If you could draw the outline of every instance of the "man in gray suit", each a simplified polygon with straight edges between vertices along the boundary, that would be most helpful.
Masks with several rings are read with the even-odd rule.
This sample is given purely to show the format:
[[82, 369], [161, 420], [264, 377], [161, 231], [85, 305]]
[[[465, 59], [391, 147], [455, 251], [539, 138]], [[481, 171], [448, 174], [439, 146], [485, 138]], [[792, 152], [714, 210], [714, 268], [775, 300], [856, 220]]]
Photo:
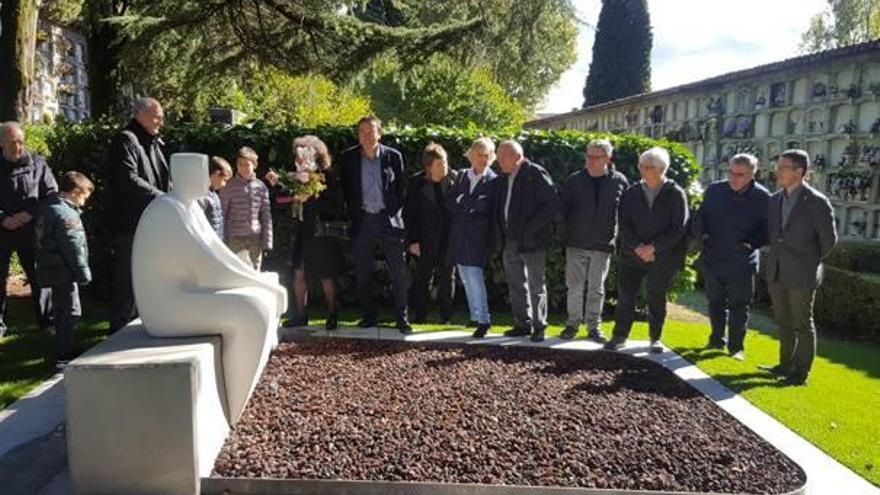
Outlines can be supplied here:
[[826, 196], [804, 182], [810, 160], [807, 151], [792, 149], [780, 154], [776, 167], [777, 183], [781, 188], [770, 197], [768, 221], [770, 244], [771, 248], [767, 268], [768, 287], [776, 320], [779, 326], [780, 346], [779, 364], [765, 369], [782, 377], [788, 385], [805, 385], [816, 351], [816, 332], [812, 316], [815, 292], [822, 279], [822, 260], [837, 242], [832, 206]]

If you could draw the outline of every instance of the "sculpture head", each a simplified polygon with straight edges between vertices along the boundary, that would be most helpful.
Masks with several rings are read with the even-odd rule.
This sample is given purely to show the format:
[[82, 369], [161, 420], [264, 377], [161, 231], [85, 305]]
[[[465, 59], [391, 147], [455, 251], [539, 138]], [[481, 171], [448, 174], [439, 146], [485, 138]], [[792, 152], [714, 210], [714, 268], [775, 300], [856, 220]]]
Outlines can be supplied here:
[[208, 171], [208, 155], [193, 153], [176, 153], [171, 156], [170, 164], [172, 184], [171, 195], [185, 204], [207, 194], [210, 182]]

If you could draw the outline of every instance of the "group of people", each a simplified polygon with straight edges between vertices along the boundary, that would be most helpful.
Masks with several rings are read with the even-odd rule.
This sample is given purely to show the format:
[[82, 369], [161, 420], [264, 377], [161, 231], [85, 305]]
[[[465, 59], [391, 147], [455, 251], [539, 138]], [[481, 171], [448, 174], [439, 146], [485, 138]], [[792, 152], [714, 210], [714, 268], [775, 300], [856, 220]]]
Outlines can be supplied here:
[[[837, 241], [832, 210], [828, 199], [804, 181], [810, 166], [809, 154], [799, 149], [782, 152], [775, 167], [779, 190], [772, 195], [754, 179], [759, 161], [752, 155], [740, 154], [729, 159], [729, 178], [709, 185], [699, 210], [691, 218], [685, 191], [667, 176], [671, 158], [665, 148], [653, 147], [638, 157], [639, 181], [632, 184], [613, 165], [614, 149], [604, 138], [586, 144], [584, 166], [557, 188], [546, 169], [526, 158], [519, 142], [477, 138], [466, 152], [469, 168], [452, 170], [444, 147], [430, 142], [421, 153], [422, 172], [408, 179], [403, 156], [397, 149], [381, 144], [381, 121], [369, 115], [357, 123], [358, 144], [341, 152], [335, 166], [325, 143], [315, 136], [301, 136], [292, 143], [297, 162], [311, 158], [324, 183], [322, 192], [305, 195], [289, 188], [274, 169], [257, 178], [258, 154], [243, 146], [235, 157], [235, 174], [226, 159], [210, 158], [210, 191], [199, 202], [212, 226], [228, 247], [259, 271], [262, 253], [273, 246], [271, 204], [293, 204], [297, 209], [292, 250], [291, 325], [307, 325], [309, 281], [320, 282], [328, 307], [327, 330], [338, 328], [338, 310], [335, 281], [341, 270], [343, 239], [352, 240], [362, 327], [376, 326], [378, 312], [373, 298], [374, 256], [378, 246], [390, 275], [397, 329], [411, 334], [410, 310], [415, 323], [427, 319], [432, 284], [438, 295], [440, 319], [446, 323], [452, 317], [456, 272], [464, 288], [476, 339], [485, 337], [492, 326], [485, 280], [490, 254], [500, 250], [514, 324], [504, 335], [543, 342], [547, 325], [546, 258], [557, 222], [564, 226], [567, 322], [560, 338], [571, 340], [584, 324], [587, 338], [613, 351], [623, 348], [629, 336], [644, 281], [651, 352], [660, 352], [669, 286], [684, 263], [689, 238], [700, 241], [711, 323], [708, 347], [727, 350], [734, 359], [744, 360], [744, 340], [761, 247], [769, 243], [768, 290], [780, 329], [779, 365], [766, 368], [792, 384], [805, 384], [815, 353], [815, 330], [812, 319], [813, 296], [821, 278], [821, 261]], [[36, 310], [43, 326], [54, 325], [59, 335], [71, 335], [79, 309], [75, 285], [89, 282], [85, 240], [78, 212], [95, 186], [82, 174], [68, 172], [59, 188], [43, 158], [24, 150], [21, 126], [7, 122], [2, 129], [0, 172], [0, 262], [6, 275], [10, 251], [17, 251], [29, 279], [46, 288], [35, 293]], [[112, 143], [107, 158], [104, 177], [115, 262], [111, 331], [119, 330], [137, 315], [131, 285], [131, 246], [140, 215], [152, 199], [168, 191], [171, 181], [159, 134], [164, 118], [159, 102], [148, 97], [135, 102], [133, 118]], [[617, 256], [618, 296], [613, 333], [607, 340], [600, 329], [610, 257]], [[68, 277], [48, 277], [43, 272], [67, 266]], [[408, 271], [407, 256], [416, 259], [413, 278]], [[64, 359], [72, 350], [67, 342], [58, 352]], [[490, 168], [497, 160], [500, 173]]]

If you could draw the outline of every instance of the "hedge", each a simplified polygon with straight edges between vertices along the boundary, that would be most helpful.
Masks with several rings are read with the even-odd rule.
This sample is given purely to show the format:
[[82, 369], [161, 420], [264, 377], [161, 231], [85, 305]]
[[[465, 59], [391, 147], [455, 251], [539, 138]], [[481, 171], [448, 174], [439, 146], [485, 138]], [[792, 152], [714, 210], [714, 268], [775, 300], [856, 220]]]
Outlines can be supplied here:
[[841, 269], [864, 273], [880, 274], [880, 243], [872, 241], [841, 241], [829, 254], [826, 260], [826, 265], [834, 266]]
[[[574, 131], [526, 131], [516, 134], [504, 134], [438, 127], [387, 129], [381, 141], [402, 151], [411, 174], [420, 169], [418, 158], [423, 147], [432, 140], [446, 147], [452, 168], [464, 168], [468, 165], [463, 153], [474, 139], [484, 135], [497, 140], [516, 137], [523, 145], [527, 157], [547, 167], [558, 185], [570, 174], [584, 165], [584, 145], [590, 140], [601, 137], [608, 138], [615, 145], [615, 166], [632, 180], [638, 178], [637, 157], [643, 151], [657, 144], [669, 150], [672, 160], [669, 176], [686, 189], [694, 202], [699, 166], [690, 151], [680, 144], [632, 135], [591, 134]], [[103, 217], [103, 166], [105, 151], [119, 127], [119, 123], [98, 123], [58, 125], [52, 128], [36, 126], [27, 128], [28, 144], [44, 150], [56, 176], [68, 170], [77, 170], [91, 176], [96, 184], [96, 191], [86, 210], [85, 218], [90, 241], [91, 262], [98, 292], [106, 293], [108, 278], [107, 261], [110, 247]], [[293, 161], [291, 142], [294, 137], [308, 133], [317, 135], [326, 142], [332, 154], [356, 143], [356, 132], [350, 127], [325, 127], [310, 129], [268, 127], [257, 123], [250, 127], [239, 126], [230, 128], [208, 125], [187, 125], [169, 126], [162, 130], [166, 153], [187, 151], [232, 157], [239, 147], [246, 145], [255, 149], [260, 156], [260, 166], [281, 168]], [[291, 226], [288, 209], [273, 211], [277, 244], [264, 263], [267, 269], [279, 271], [283, 277], [287, 277]], [[548, 255], [548, 280], [551, 308], [565, 308], [564, 255], [559, 228], [556, 234], [557, 239]], [[500, 303], [506, 299], [507, 292], [499, 256], [491, 260], [488, 281], [490, 300]], [[353, 272], [349, 259], [348, 269], [341, 278], [339, 294], [353, 298]], [[690, 290], [696, 274], [688, 267], [677, 279], [673, 291]], [[389, 281], [386, 274], [379, 271], [379, 294], [387, 298]], [[616, 295], [616, 280], [612, 273], [608, 278], [609, 299]]]

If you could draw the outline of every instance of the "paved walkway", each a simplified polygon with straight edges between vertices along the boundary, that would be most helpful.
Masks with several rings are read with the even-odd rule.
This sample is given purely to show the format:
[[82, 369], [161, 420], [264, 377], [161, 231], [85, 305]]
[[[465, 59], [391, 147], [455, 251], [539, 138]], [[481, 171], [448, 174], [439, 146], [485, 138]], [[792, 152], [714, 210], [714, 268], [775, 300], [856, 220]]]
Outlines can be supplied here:
[[[63, 423], [64, 396], [63, 379], [60, 373], [0, 413], [0, 477], [3, 495], [66, 495], [71, 492], [66, 466], [66, 447]], [[796, 462], [806, 471], [809, 481], [807, 493], [811, 495], [880, 495], [878, 489], [783, 425], [719, 383], [690, 363], [669, 350], [661, 354], [648, 354], [647, 342], [633, 341], [622, 352], [656, 361], [669, 369], [714, 401], [723, 409], [757, 433]], [[457, 331], [412, 334], [404, 339], [419, 342], [433, 341], [550, 347], [564, 349], [596, 350], [600, 345], [585, 341], [566, 342], [552, 338], [541, 344], [534, 344], [522, 339], [493, 335], [481, 340], [472, 339], [469, 332]], [[392, 340], [404, 340], [403, 336], [394, 329], [347, 329], [331, 333], [335, 337]], [[322, 330], [298, 330], [282, 329], [282, 339], [303, 335], [318, 336], [332, 335]]]

